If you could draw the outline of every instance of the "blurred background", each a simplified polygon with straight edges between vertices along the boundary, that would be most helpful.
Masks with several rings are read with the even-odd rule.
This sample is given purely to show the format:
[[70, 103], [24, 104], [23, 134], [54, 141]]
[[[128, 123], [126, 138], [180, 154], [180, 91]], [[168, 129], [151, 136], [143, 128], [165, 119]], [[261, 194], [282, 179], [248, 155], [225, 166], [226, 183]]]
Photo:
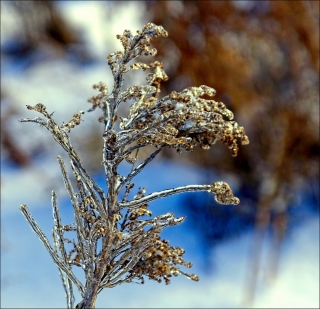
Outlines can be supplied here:
[[[71, 219], [70, 208], [56, 159], [57, 155], [65, 155], [46, 130], [35, 125], [18, 123], [18, 119], [39, 116], [34, 112], [26, 110], [25, 105], [45, 104], [58, 123], [69, 121], [75, 111], [90, 109], [87, 98], [96, 94], [91, 85], [103, 80], [111, 90], [113, 82], [106, 61], [107, 54], [122, 49], [115, 36], [128, 28], [134, 33], [149, 21], [162, 26], [169, 32], [168, 38], [158, 38], [151, 43], [158, 51], [157, 57], [138, 59], [145, 62], [163, 61], [169, 81], [162, 85], [161, 96], [192, 86], [209, 85], [217, 90], [216, 101], [221, 101], [234, 112], [236, 121], [245, 128], [251, 144], [241, 147], [238, 156], [234, 159], [225, 145], [217, 144], [209, 150], [196, 149], [191, 153], [179, 154], [168, 148], [139, 176], [137, 186], [146, 186], [148, 192], [180, 185], [226, 181], [241, 201], [237, 206], [218, 205], [210, 195], [198, 193], [181, 195], [149, 204], [155, 214], [171, 211], [178, 215], [187, 215], [186, 222], [163, 233], [170, 243], [186, 249], [185, 259], [195, 264], [191, 271], [200, 275], [200, 283], [195, 283], [183, 278], [173, 279], [170, 287], [147, 281], [145, 286], [125, 285], [104, 292], [98, 297], [97, 307], [215, 307], [223, 308], [269, 307], [319, 307], [319, 1], [18, 1], [1, 1], [1, 284], [1, 307], [13, 308], [64, 307], [65, 300], [55, 265], [18, 210], [20, 203], [27, 204], [39, 224], [50, 238], [52, 225], [50, 199], [52, 189], [58, 193], [63, 218]], [[101, 167], [102, 127], [97, 120], [100, 115], [94, 112], [84, 114], [85, 123], [71, 132], [71, 139], [87, 169], [103, 187], [104, 181]], [[144, 84], [144, 74], [129, 73], [125, 85]]]

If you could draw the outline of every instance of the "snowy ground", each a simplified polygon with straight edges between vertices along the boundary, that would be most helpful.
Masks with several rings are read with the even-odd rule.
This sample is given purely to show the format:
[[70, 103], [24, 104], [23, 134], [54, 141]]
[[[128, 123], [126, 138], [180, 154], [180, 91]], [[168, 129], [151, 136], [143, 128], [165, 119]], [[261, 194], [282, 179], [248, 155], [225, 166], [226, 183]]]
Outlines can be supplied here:
[[[27, 204], [39, 224], [50, 238], [52, 224], [50, 202], [50, 193], [52, 189], [57, 189], [63, 216], [68, 216], [66, 199], [55, 184], [46, 185], [42, 179], [60, 177], [55, 156], [62, 153], [52, 142], [51, 154], [24, 170], [14, 169], [1, 161], [1, 308], [42, 308], [65, 307], [64, 295], [57, 269], [47, 253], [18, 210], [19, 203]], [[181, 277], [173, 279], [170, 286], [147, 281], [145, 285], [123, 285], [112, 290], [104, 290], [98, 298], [97, 307], [124, 308], [147, 307], [158, 308], [162, 307], [198, 308], [202, 307], [219, 308], [241, 308], [248, 264], [248, 253], [252, 235], [248, 233], [238, 238], [218, 245], [212, 253], [213, 269], [206, 268], [201, 257], [199, 244], [194, 234], [182, 225], [171, 229], [166, 235], [172, 243], [186, 249], [185, 259], [194, 263], [191, 272], [200, 275], [200, 282], [196, 283]], [[319, 219], [311, 216], [303, 221], [289, 236], [282, 253], [279, 274], [276, 280], [268, 285], [263, 283], [263, 271], [259, 279], [258, 295], [252, 306], [258, 308], [319, 308]], [[56, 110], [56, 119], [66, 120], [63, 116], [64, 112], [71, 114], [76, 110], [89, 108], [86, 99], [94, 93], [91, 88], [92, 84], [101, 80], [110, 81], [105, 77], [107, 66], [92, 66], [84, 71], [58, 59], [53, 62], [46, 63], [36, 66], [26, 73], [14, 74], [6, 67], [3, 85], [12, 94], [17, 104], [16, 108], [23, 110], [17, 119], [24, 113], [24, 117], [31, 117], [24, 108], [24, 104], [33, 104], [44, 101], [49, 110]], [[120, 48], [114, 45], [115, 35], [127, 28], [134, 30], [141, 28], [144, 23], [140, 18], [143, 14], [139, 2], [128, 2], [128, 6], [120, 13], [121, 18], [114, 18], [107, 32], [103, 31], [103, 15], [100, 9], [100, 1], [90, 2], [62, 2], [65, 14], [77, 25], [81, 25], [89, 42], [94, 48], [96, 57], [105, 59], [105, 44], [109, 44], [107, 53]], [[156, 190], [175, 186], [202, 182], [201, 174], [191, 166], [184, 166], [156, 160], [139, 179], [141, 186], [146, 185], [149, 192]], [[27, 148], [28, 144], [38, 139], [45, 141], [50, 140], [48, 133], [35, 126], [30, 130], [22, 128], [16, 120], [13, 124], [17, 140], [21, 146]], [[172, 197], [163, 203], [159, 201], [151, 204], [152, 208], [164, 213], [172, 209], [178, 198]], [[75, 108], [64, 102], [79, 102], [79, 107]], [[174, 208], [178, 215], [183, 215], [183, 208]], [[88, 15], [97, 17], [88, 19]], [[86, 114], [90, 118], [97, 118]]]

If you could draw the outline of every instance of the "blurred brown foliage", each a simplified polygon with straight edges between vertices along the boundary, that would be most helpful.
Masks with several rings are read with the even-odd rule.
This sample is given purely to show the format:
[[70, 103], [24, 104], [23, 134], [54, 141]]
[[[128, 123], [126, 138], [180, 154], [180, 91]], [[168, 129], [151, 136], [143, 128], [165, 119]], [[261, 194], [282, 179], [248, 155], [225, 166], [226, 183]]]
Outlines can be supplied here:
[[[154, 43], [161, 57], [169, 52], [174, 55], [167, 58], [167, 71], [170, 79], [167, 83], [167, 91], [194, 85], [206, 84], [217, 89], [217, 98], [233, 108], [247, 130], [250, 137], [251, 145], [242, 149], [243, 157], [235, 163], [233, 159], [226, 161], [225, 155], [214, 150], [198, 163], [207, 162], [216, 168], [232, 171], [235, 166], [238, 172], [244, 173], [249, 182], [262, 182], [261, 173], [276, 174], [279, 183], [292, 181], [297, 175], [311, 177], [318, 176], [317, 162], [319, 141], [318, 131], [319, 119], [318, 115], [319, 31], [319, 2], [310, 1], [262, 1], [249, 3], [249, 8], [241, 10], [235, 3], [228, 1], [163, 1], [159, 2], [147, 1], [148, 14], [153, 13], [152, 22], [163, 25], [169, 33], [169, 39]], [[201, 156], [204, 152], [199, 152], [196, 156]]]
[[[252, 272], [248, 290], [253, 290], [255, 283], [262, 241], [267, 229], [273, 226], [275, 238], [274, 256], [278, 255], [288, 222], [288, 205], [296, 192], [307, 189], [312, 181], [318, 181], [319, 175], [319, 1], [146, 1], [147, 14], [152, 17], [151, 21], [164, 27], [169, 33], [168, 39], [154, 42], [160, 57], [167, 66], [166, 71], [170, 79], [167, 83], [167, 91], [205, 84], [213, 87], [217, 90], [216, 100], [221, 100], [234, 111], [240, 125], [245, 127], [250, 140], [249, 147], [241, 147], [238, 157], [230, 159], [223, 148], [217, 146], [209, 151], [195, 151], [196, 163], [210, 167], [219, 173], [231, 172], [240, 178], [242, 186], [256, 191], [254, 202], [256, 206], [256, 234], [252, 251], [253, 257], [250, 268]], [[276, 257], [269, 269], [270, 278], [275, 275], [278, 261]], [[252, 292], [247, 297], [252, 298]], [[246, 207], [240, 203], [239, 207]]]

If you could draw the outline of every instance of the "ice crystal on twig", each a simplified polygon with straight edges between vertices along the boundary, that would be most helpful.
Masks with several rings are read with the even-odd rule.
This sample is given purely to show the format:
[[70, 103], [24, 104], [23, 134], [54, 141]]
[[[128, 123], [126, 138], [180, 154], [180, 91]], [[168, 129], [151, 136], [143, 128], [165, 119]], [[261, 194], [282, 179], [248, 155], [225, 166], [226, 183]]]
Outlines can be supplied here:
[[[215, 90], [207, 86], [190, 87], [179, 92], [173, 92], [159, 100], [161, 83], [168, 80], [163, 63], [156, 61], [150, 64], [134, 63], [128, 66], [129, 62], [139, 56], [154, 56], [157, 50], [149, 47], [151, 38], [169, 35], [162, 27], [149, 23], [134, 35], [128, 30], [116, 37], [121, 41], [124, 50], [110, 54], [107, 59], [113, 75], [114, 83], [111, 93], [103, 82], [93, 85], [100, 93], [88, 100], [92, 105], [89, 112], [99, 108], [103, 111], [98, 121], [104, 122], [104, 133], [103, 162], [106, 178], [106, 190], [101, 189], [87, 172], [72, 145], [68, 134], [70, 130], [81, 123], [84, 111], [76, 112], [69, 122], [58, 125], [47, 111], [45, 106], [39, 103], [33, 107], [27, 104], [27, 108], [43, 114], [44, 118], [22, 119], [21, 122], [34, 122], [47, 129], [68, 154], [76, 183], [76, 189], [72, 185], [62, 158], [58, 155], [58, 160], [66, 190], [69, 195], [74, 212], [75, 222], [68, 225], [62, 225], [56, 195], [52, 192], [52, 202], [54, 222], [53, 234], [54, 248], [50, 245], [49, 241], [31, 215], [26, 205], [21, 205], [20, 209], [58, 267], [66, 294], [68, 308], [73, 308], [74, 297], [72, 283], [79, 290], [82, 300], [75, 308], [93, 308], [98, 294], [103, 288], [111, 288], [123, 283], [134, 282], [144, 282], [144, 277], [169, 284], [171, 277], [181, 274], [194, 281], [199, 281], [198, 276], [181, 271], [180, 266], [190, 268], [192, 264], [184, 261], [182, 248], [169, 245], [168, 240], [161, 239], [160, 234], [164, 228], [182, 223], [186, 217], [176, 218], [172, 212], [153, 217], [148, 205], [153, 200], [184, 192], [206, 191], [214, 194], [217, 202], [223, 204], [239, 204], [239, 199], [234, 196], [229, 186], [221, 181], [208, 185], [189, 185], [146, 194], [146, 188], [140, 188], [132, 199], [127, 200], [134, 187], [133, 178], [143, 170], [157, 155], [165, 147], [173, 147], [179, 152], [184, 149], [191, 152], [196, 145], [208, 150], [216, 141], [220, 141], [229, 147], [233, 156], [237, 156], [238, 148], [237, 140], [240, 139], [242, 144], [248, 144], [248, 139], [243, 128], [233, 121], [233, 113], [221, 102], [202, 98], [206, 96], [211, 97], [215, 95]], [[141, 86], [133, 85], [126, 89], [122, 89], [125, 74], [131, 70], [150, 70], [146, 77], [146, 85]], [[136, 166], [138, 149], [148, 145], [156, 147], [153, 153]], [[124, 160], [132, 166], [131, 172], [126, 175], [119, 175], [118, 170], [119, 164]], [[75, 266], [82, 268], [85, 274], [85, 285], [77, 279], [72, 270]], [[126, 117], [118, 115], [119, 105], [131, 101], [130, 110]], [[120, 131], [116, 131], [115, 124], [119, 120]]]

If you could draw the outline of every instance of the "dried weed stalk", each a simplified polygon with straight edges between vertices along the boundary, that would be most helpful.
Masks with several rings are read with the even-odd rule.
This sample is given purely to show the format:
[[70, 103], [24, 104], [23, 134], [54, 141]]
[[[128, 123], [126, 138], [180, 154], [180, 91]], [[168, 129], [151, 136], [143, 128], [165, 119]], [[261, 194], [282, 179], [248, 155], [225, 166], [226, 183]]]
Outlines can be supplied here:
[[[169, 284], [171, 277], [181, 274], [195, 281], [200, 280], [196, 275], [187, 273], [180, 269], [180, 265], [190, 268], [193, 264], [185, 262], [183, 258], [184, 250], [178, 247], [170, 246], [167, 240], [161, 239], [160, 232], [166, 227], [182, 223], [186, 217], [176, 218], [171, 212], [151, 218], [152, 214], [148, 207], [149, 202], [156, 199], [184, 192], [197, 191], [207, 191], [214, 194], [217, 202], [223, 204], [239, 204], [239, 199], [234, 197], [229, 185], [221, 181], [208, 185], [190, 185], [147, 194], [144, 188], [139, 190], [133, 198], [129, 200], [129, 194], [134, 186], [132, 179], [139, 173], [153, 160], [163, 147], [173, 147], [179, 152], [183, 149], [190, 151], [197, 145], [208, 150], [216, 141], [220, 141], [229, 147], [234, 157], [238, 153], [237, 139], [241, 140], [242, 144], [248, 144], [248, 139], [243, 128], [233, 121], [233, 114], [223, 103], [201, 98], [205, 95], [211, 97], [215, 95], [215, 90], [207, 86], [190, 87], [180, 92], [173, 92], [159, 100], [160, 87], [162, 82], [168, 79], [161, 62], [156, 61], [148, 65], [140, 62], [128, 66], [129, 62], [139, 56], [156, 56], [156, 50], [149, 47], [151, 38], [168, 35], [162, 26], [148, 23], [135, 36], [128, 30], [116, 37], [122, 42], [124, 50], [110, 54], [107, 59], [113, 75], [114, 83], [112, 93], [103, 82], [93, 86], [100, 93], [88, 100], [92, 105], [90, 111], [100, 108], [104, 114], [99, 118], [104, 124], [104, 133], [103, 162], [106, 178], [106, 191], [99, 187], [86, 171], [72, 145], [68, 134], [72, 128], [80, 124], [83, 111], [75, 113], [70, 121], [59, 126], [41, 103], [26, 108], [40, 112], [45, 118], [24, 119], [20, 122], [35, 122], [46, 128], [69, 155], [72, 170], [77, 182], [77, 191], [72, 187], [62, 157], [58, 157], [64, 183], [74, 209], [75, 223], [68, 225], [62, 225], [55, 192], [51, 192], [54, 223], [53, 232], [54, 245], [51, 244], [31, 215], [26, 205], [20, 205], [21, 211], [50, 254], [54, 262], [58, 267], [66, 295], [68, 308], [73, 308], [74, 301], [73, 284], [81, 294], [82, 300], [75, 308], [94, 308], [97, 296], [104, 288], [111, 288], [120, 284], [137, 281], [143, 283], [144, 277]], [[126, 72], [139, 69], [152, 71], [146, 77], [147, 83], [143, 86], [132, 86], [125, 90], [121, 90]], [[152, 144], [156, 149], [148, 158], [136, 166], [138, 149]], [[125, 118], [117, 115], [119, 104], [131, 100], [129, 115]], [[133, 166], [129, 175], [119, 175], [117, 170], [123, 159]], [[72, 272], [73, 266], [81, 267], [85, 275], [85, 285]], [[67, 238], [72, 232], [76, 234], [75, 239]], [[118, 120], [120, 129], [116, 131], [115, 124]]]

